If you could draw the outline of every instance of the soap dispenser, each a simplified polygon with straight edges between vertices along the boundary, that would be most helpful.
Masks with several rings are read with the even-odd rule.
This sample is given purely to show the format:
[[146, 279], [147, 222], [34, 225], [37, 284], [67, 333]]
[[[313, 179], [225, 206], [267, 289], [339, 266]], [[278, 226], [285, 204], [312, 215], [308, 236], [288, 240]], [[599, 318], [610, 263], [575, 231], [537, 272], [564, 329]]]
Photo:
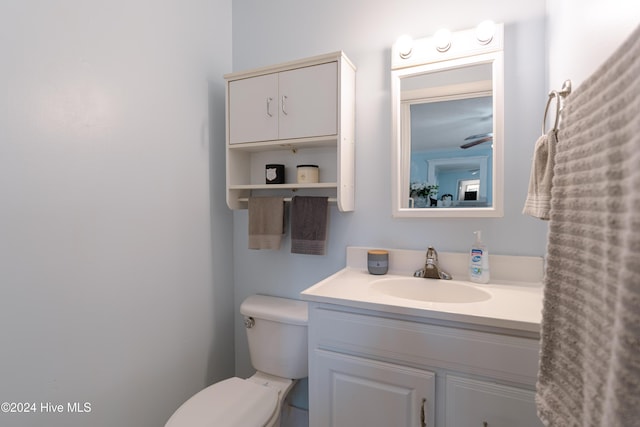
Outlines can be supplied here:
[[490, 279], [489, 258], [489, 254], [486, 246], [482, 243], [481, 236], [481, 231], [475, 231], [475, 241], [472, 246], [470, 251], [469, 266], [469, 271], [470, 281], [484, 284], [488, 283]]

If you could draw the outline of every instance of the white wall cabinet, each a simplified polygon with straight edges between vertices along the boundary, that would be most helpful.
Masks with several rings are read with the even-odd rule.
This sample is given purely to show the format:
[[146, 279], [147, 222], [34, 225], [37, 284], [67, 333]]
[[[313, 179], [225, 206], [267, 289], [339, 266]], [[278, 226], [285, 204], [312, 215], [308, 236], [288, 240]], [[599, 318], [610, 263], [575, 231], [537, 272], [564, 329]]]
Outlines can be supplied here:
[[[225, 75], [227, 83], [227, 203], [231, 209], [245, 209], [250, 195], [282, 195], [286, 197], [295, 194], [328, 196], [342, 212], [354, 210], [355, 118], [355, 67], [341, 51], [329, 54], [253, 70]], [[296, 166], [302, 164], [315, 164], [319, 166], [319, 183], [297, 184]], [[285, 184], [265, 184], [265, 164], [285, 164]]]
[[[539, 347], [538, 339], [529, 332], [519, 335], [519, 331], [479, 328], [469, 325], [439, 323], [434, 324], [423, 318], [412, 318], [362, 310], [352, 310], [341, 306], [311, 303], [309, 317], [309, 403], [310, 427], [350, 427], [354, 426], [383, 427], [393, 426], [446, 427], [542, 427], [536, 415], [534, 395]], [[425, 414], [421, 420], [423, 398]]]
[[229, 81], [229, 143], [234, 144], [250, 142], [337, 135], [337, 79], [338, 75], [337, 61], [249, 78]]

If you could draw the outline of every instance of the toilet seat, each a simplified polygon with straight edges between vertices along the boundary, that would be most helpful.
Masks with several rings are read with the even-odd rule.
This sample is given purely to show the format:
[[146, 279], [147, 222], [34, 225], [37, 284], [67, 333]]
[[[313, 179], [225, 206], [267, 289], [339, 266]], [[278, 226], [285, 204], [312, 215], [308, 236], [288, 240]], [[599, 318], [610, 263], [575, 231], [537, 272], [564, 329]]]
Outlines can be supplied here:
[[273, 416], [278, 406], [278, 392], [271, 388], [239, 378], [233, 377], [209, 386], [193, 396], [180, 407], [167, 422], [165, 427], [208, 427], [212, 426], [237, 427], [264, 427]]

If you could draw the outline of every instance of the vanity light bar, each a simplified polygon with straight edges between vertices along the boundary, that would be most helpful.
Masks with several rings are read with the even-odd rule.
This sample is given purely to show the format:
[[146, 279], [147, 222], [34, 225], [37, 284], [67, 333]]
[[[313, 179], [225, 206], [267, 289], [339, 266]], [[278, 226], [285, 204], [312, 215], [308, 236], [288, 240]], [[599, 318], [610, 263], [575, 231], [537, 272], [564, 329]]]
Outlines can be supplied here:
[[458, 58], [464, 56], [488, 53], [503, 49], [503, 24], [497, 24], [492, 21], [484, 21], [473, 29], [452, 32], [447, 29], [440, 29], [433, 36], [414, 40], [409, 35], [404, 35], [398, 38], [392, 48], [392, 69], [396, 69]]

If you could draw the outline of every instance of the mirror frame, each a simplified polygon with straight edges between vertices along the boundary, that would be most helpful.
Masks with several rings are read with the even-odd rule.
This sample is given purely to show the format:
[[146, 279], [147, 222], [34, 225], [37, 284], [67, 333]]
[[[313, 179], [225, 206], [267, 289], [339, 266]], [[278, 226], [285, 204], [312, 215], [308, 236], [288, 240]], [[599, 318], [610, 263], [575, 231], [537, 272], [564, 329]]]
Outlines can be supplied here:
[[[477, 43], [474, 29], [451, 33], [451, 47], [445, 52], [438, 51], [433, 37], [413, 41], [410, 57], [402, 57], [396, 44], [392, 49], [392, 69], [391, 73], [392, 105], [392, 216], [399, 218], [449, 218], [500, 217], [504, 215], [504, 74], [503, 43], [503, 24], [496, 24], [496, 31], [491, 41], [483, 45]], [[403, 187], [409, 188], [409, 172], [405, 165], [410, 164], [410, 154], [402, 137], [409, 129], [403, 128], [401, 94], [401, 82], [403, 78], [434, 72], [440, 72], [489, 62], [492, 66], [493, 128], [492, 173], [492, 207], [442, 207], [416, 208], [402, 207]]]

